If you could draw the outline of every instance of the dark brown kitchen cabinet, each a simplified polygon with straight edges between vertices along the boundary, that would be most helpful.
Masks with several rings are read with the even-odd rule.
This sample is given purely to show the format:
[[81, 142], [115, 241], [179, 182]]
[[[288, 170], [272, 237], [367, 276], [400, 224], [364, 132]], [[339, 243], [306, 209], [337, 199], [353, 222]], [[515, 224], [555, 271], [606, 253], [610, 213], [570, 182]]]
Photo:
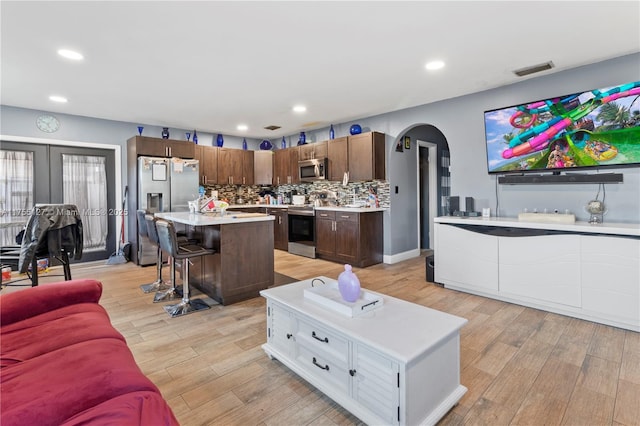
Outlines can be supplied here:
[[274, 248], [286, 251], [288, 250], [288, 213], [286, 209], [280, 208], [267, 208], [267, 214], [275, 216], [274, 227]]
[[193, 142], [142, 136], [136, 136], [128, 139], [129, 150], [133, 149], [137, 156], [170, 157], [186, 158], [190, 159], [195, 158], [195, 145]]
[[243, 161], [244, 155], [242, 150], [227, 148], [220, 148], [218, 155], [218, 183], [227, 184], [239, 185], [243, 184]]
[[279, 185], [290, 184], [299, 182], [298, 169], [298, 146], [274, 151], [273, 174], [273, 185]]
[[316, 210], [316, 254], [318, 258], [350, 264], [359, 267], [365, 267], [382, 262], [383, 250], [382, 221], [382, 212], [368, 212], [364, 213], [339, 211]]
[[299, 168], [298, 169], [299, 156], [299, 152], [298, 147], [288, 148], [289, 154], [289, 165], [290, 163], [289, 170], [290, 176], [289, 181], [291, 184], [295, 184], [300, 183]]
[[298, 146], [299, 160], [307, 160], [312, 159], [327, 158], [327, 141], [318, 141], [320, 142], [310, 143], [303, 145]]
[[254, 155], [253, 151], [246, 150], [242, 150], [242, 163], [243, 167], [242, 178], [242, 185], [254, 185]]
[[335, 230], [334, 232], [335, 215], [335, 211], [316, 211], [315, 214], [316, 248], [316, 257], [333, 260], [335, 256]]
[[349, 171], [348, 156], [348, 137], [346, 136], [328, 141], [327, 148], [328, 167], [329, 175], [329, 180], [334, 181], [342, 181], [345, 172]]
[[348, 136], [348, 151], [349, 179], [352, 181], [365, 181], [377, 179], [381, 180], [385, 179], [385, 134], [377, 132], [368, 132], [360, 134]]
[[218, 152], [219, 148], [210, 146], [196, 145], [196, 157], [199, 161], [199, 166], [200, 184], [217, 184]]

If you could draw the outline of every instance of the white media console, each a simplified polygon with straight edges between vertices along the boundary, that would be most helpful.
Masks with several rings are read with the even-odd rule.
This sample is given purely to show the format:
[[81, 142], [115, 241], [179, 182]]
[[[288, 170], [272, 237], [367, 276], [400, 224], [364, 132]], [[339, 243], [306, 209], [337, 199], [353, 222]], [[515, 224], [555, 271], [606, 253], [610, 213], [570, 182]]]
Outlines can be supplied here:
[[590, 224], [582, 221], [571, 224], [526, 222], [515, 219], [440, 217], [434, 219], [435, 244], [434, 248], [435, 266], [435, 281], [449, 288], [553, 312], [640, 332], [640, 224]]

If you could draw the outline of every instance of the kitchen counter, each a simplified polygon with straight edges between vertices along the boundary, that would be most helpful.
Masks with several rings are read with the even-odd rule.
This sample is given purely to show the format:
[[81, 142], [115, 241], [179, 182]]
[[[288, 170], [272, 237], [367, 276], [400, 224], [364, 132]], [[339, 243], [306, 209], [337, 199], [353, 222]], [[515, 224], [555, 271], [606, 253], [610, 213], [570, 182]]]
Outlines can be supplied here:
[[203, 226], [218, 225], [238, 223], [269, 221], [273, 221], [275, 217], [264, 214], [257, 216], [244, 216], [240, 213], [236, 213], [227, 211], [223, 217], [218, 214], [204, 213], [176, 212], [171, 212], [155, 213], [155, 216], [164, 219], [192, 226]]
[[246, 209], [269, 208], [276, 208], [285, 209], [289, 207], [289, 205], [282, 204], [278, 205], [260, 204], [232, 204], [227, 208], [230, 209], [237, 210], [242, 209]]
[[155, 213], [157, 217], [186, 225], [189, 234], [198, 237], [204, 247], [215, 250], [215, 254], [192, 259], [192, 265], [189, 270], [189, 281], [198, 289], [223, 305], [234, 303], [259, 296], [259, 291], [274, 285], [274, 215], [247, 216], [227, 211], [225, 216], [184, 212], [173, 212]]
[[375, 207], [377, 208], [365, 207], [361, 207], [357, 208], [340, 206], [327, 206], [323, 207], [315, 207], [315, 210], [322, 211], [341, 211], [346, 212], [363, 213], [376, 212], [387, 211], [389, 208]]

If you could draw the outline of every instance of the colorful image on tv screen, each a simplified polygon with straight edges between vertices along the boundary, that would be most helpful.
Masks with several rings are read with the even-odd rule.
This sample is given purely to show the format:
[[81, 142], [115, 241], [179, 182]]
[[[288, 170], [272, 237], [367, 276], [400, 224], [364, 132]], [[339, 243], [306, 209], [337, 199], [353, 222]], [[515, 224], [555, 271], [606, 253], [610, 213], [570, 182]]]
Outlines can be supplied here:
[[640, 81], [616, 86], [485, 112], [485, 125], [488, 168], [490, 173], [523, 172], [533, 170], [554, 170], [591, 167], [640, 165]]

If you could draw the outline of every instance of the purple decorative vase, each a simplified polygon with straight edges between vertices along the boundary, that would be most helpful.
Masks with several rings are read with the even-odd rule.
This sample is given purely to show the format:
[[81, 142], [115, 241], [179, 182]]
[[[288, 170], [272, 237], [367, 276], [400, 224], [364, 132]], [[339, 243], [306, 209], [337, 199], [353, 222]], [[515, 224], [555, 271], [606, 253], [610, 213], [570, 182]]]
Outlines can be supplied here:
[[341, 295], [344, 300], [351, 303], [356, 301], [360, 297], [361, 288], [360, 283], [358, 278], [352, 271], [352, 266], [346, 263], [345, 270], [338, 276], [338, 287]]

